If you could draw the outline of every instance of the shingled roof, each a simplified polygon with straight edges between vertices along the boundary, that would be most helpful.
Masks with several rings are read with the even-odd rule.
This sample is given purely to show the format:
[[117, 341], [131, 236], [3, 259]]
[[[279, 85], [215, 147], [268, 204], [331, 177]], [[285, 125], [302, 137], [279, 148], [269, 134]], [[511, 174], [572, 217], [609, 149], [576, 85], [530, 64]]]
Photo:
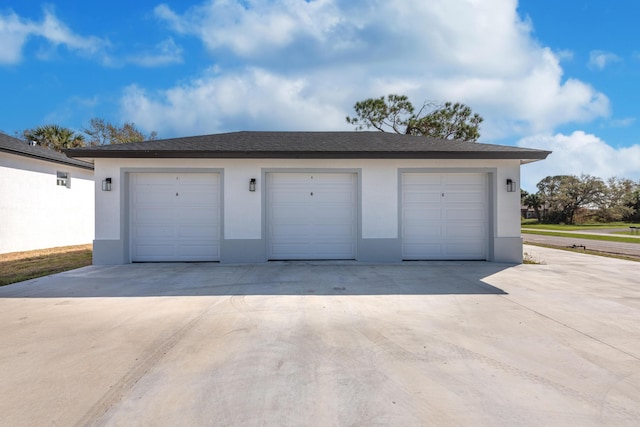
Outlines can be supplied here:
[[91, 170], [95, 169], [92, 163], [71, 158], [64, 154], [50, 149], [35, 145], [31, 145], [26, 141], [15, 138], [2, 133], [0, 133], [0, 152], [5, 152], [21, 156], [33, 158], [65, 165], [69, 165]]
[[469, 142], [444, 140], [417, 136], [378, 132], [256, 132], [244, 131], [237, 132], [187, 137], [65, 150], [68, 156], [82, 158], [306, 158], [339, 159], [343, 158], [362, 159], [366, 158], [387, 159], [519, 159], [524, 162], [546, 159], [550, 151]]

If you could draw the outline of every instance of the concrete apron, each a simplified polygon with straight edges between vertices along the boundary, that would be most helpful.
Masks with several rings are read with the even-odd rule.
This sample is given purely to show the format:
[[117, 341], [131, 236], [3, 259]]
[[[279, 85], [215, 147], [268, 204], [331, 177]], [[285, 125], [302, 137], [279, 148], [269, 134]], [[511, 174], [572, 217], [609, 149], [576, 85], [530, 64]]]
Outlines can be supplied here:
[[479, 262], [425, 262], [367, 265], [348, 262], [283, 262], [254, 265], [186, 264], [143, 264], [86, 268], [0, 288], [0, 425], [9, 425], [343, 425], [638, 425], [640, 421], [640, 290], [635, 263], [526, 246], [525, 251], [546, 264], [516, 266]]

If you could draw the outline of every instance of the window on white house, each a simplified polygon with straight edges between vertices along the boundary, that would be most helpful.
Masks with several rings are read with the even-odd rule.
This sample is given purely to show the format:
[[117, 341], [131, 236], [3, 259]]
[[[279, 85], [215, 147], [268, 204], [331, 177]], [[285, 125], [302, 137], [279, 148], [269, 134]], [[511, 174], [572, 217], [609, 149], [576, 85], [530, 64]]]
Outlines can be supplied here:
[[56, 182], [58, 186], [64, 186], [68, 188], [70, 188], [70, 177], [68, 172], [65, 172], [57, 171], [57, 180]]

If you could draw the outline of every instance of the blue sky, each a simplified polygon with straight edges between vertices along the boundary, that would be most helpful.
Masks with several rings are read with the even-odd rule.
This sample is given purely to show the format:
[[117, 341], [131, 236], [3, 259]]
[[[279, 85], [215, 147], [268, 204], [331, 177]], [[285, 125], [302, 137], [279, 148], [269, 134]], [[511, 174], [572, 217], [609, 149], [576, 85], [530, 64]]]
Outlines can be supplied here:
[[80, 2], [61, 0], [43, 3], [13, 0], [0, 3], [0, 115], [0, 130], [10, 134], [30, 127], [53, 123], [79, 130], [94, 116], [120, 123], [130, 120], [146, 131], [156, 130], [161, 138], [242, 130], [352, 130], [344, 120], [357, 100], [393, 93], [407, 94], [417, 105], [430, 100], [465, 102], [484, 117], [481, 142], [554, 150], [548, 160], [523, 167], [522, 186], [529, 191], [546, 175], [586, 173], [604, 178], [618, 176], [640, 180], [640, 84], [640, 29], [634, 21], [640, 13], [638, 0], [521, 0], [433, 0], [425, 3], [412, 0], [240, 0]]

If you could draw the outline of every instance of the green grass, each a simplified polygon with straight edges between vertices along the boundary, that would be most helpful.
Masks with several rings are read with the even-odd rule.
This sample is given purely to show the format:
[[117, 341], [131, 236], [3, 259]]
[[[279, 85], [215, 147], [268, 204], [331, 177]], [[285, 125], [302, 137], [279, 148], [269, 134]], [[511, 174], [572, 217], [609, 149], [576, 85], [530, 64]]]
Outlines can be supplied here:
[[626, 223], [622, 222], [606, 223], [582, 224], [567, 225], [563, 224], [547, 224], [539, 223], [534, 220], [524, 220], [521, 224], [523, 228], [550, 230], [579, 231], [586, 231], [598, 229], [621, 228], [628, 228], [632, 226], [640, 227], [640, 224]]
[[71, 270], [89, 265], [92, 263], [92, 245], [80, 245], [32, 251], [4, 254], [0, 255], [0, 286]]
[[606, 253], [597, 251], [589, 250], [585, 250], [574, 248], [539, 243], [527, 242], [526, 245], [542, 247], [573, 252], [605, 257], [610, 258], [625, 260], [629, 261], [640, 262], [640, 258], [631, 256], [627, 256], [623, 255]]
[[629, 243], [640, 244], [640, 239], [631, 237], [616, 236], [606, 235], [571, 233], [571, 234], [559, 232], [550, 231], [532, 230], [523, 231], [523, 234], [540, 235], [574, 238], [602, 241], [606, 241], [624, 243]]

